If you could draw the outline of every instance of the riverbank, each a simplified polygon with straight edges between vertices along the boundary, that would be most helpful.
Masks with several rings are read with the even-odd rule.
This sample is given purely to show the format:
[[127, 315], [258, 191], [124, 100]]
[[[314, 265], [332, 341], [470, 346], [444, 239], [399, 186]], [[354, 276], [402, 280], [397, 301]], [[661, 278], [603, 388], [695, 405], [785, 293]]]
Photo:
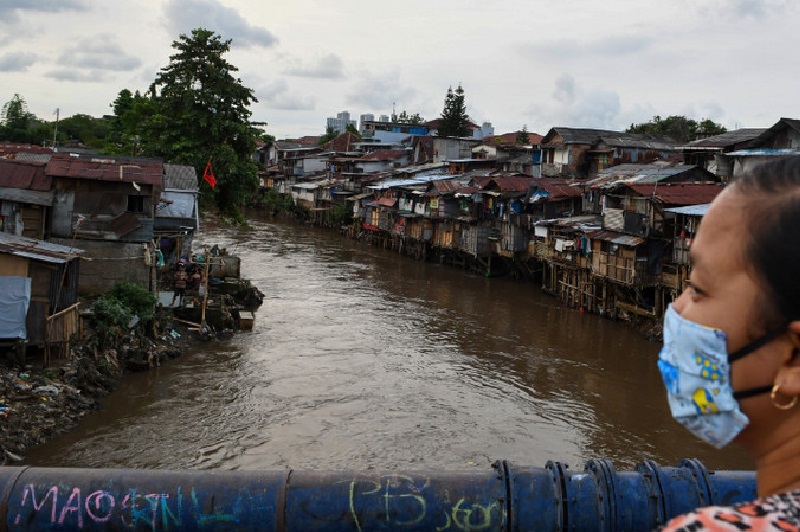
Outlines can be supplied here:
[[46, 364], [42, 354], [32, 355], [23, 367], [11, 360], [4, 361], [0, 375], [0, 463], [6, 465], [23, 460], [28, 450], [73, 429], [81, 419], [99, 407], [101, 399], [111, 393], [127, 372], [146, 370], [179, 356], [190, 347], [203, 341], [199, 334], [186, 325], [174, 320], [170, 312], [162, 310], [151, 327], [151, 335], [145, 336], [130, 333], [121, 335], [113, 348], [98, 350], [92, 340], [92, 333], [88, 332], [83, 341], [70, 347], [69, 355]]
[[[541, 291], [553, 299], [554, 304], [564, 303], [576, 312], [599, 314], [605, 318], [614, 321], [625, 323], [640, 333], [646, 339], [655, 342], [661, 342], [663, 335], [663, 322], [660, 316], [627, 312], [612, 313], [606, 312], [594, 312], [588, 307], [578, 305], [562, 297], [556, 292], [547, 289], [542, 277], [542, 270], [524, 276], [518, 271], [506, 270], [504, 274], [490, 275], [480, 274], [475, 268], [469, 268], [466, 262], [457, 265], [451, 261], [438, 262], [466, 275], [480, 275], [487, 278], [500, 277], [510, 278], [522, 285], [528, 285], [533, 290]], [[357, 241], [362, 245], [380, 248], [387, 252], [410, 261], [436, 262], [418, 254], [408, 253], [408, 247], [400, 246], [396, 248], [384, 245], [379, 240], [370, 237], [364, 238], [364, 233], [355, 231], [351, 226], [343, 226], [338, 223], [327, 223], [323, 220], [313, 219], [308, 212], [292, 204], [290, 208], [270, 205], [252, 208], [251, 214], [258, 213], [263, 216], [269, 216], [274, 220], [280, 220], [290, 223], [306, 226], [312, 226], [318, 230], [333, 234], [338, 234], [343, 238]]]

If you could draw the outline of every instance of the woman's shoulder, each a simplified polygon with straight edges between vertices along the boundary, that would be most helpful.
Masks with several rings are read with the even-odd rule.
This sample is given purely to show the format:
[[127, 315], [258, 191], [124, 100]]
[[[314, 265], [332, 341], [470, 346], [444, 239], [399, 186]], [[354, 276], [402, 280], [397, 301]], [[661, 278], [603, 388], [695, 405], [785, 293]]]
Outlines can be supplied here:
[[669, 521], [661, 530], [670, 532], [695, 531], [739, 531], [743, 530], [764, 531], [778, 530], [783, 531], [800, 531], [800, 490], [783, 493], [728, 507], [714, 506], [698, 509], [693, 512], [676, 517]]

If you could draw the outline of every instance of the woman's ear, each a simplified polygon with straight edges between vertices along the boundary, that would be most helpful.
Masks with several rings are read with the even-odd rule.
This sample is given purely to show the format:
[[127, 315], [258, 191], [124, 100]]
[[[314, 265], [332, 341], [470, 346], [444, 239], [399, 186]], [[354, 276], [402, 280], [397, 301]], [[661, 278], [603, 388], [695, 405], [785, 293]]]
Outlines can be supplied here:
[[800, 342], [800, 320], [796, 320], [789, 323], [788, 328], [788, 332], [793, 349], [792, 358], [792, 362], [796, 364], [800, 364]]
[[781, 366], [775, 378], [775, 384], [780, 386], [781, 393], [788, 395], [800, 395], [800, 320], [789, 322], [788, 329], [790, 343], [786, 347], [785, 355]]

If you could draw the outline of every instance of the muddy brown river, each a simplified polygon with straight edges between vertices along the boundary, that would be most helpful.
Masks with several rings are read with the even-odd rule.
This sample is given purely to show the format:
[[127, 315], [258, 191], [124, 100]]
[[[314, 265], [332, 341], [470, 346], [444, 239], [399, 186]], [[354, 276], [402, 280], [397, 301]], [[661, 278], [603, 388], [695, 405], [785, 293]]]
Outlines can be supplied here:
[[710, 469], [752, 469], [752, 464], [739, 449], [716, 450], [698, 441], [671, 419], [656, 364], [659, 346], [629, 326], [560, 306], [557, 299], [541, 293], [539, 285], [502, 278], [485, 279], [448, 266], [419, 262], [321, 230], [269, 218], [255, 219], [250, 230], [209, 224], [195, 242], [221, 245], [242, 258], [242, 272], [266, 294], [252, 333], [240, 333], [230, 341], [209, 343], [149, 372], [129, 375], [104, 402], [101, 410], [85, 418], [76, 430], [30, 452], [25, 463], [39, 466], [218, 469], [422, 469], [461, 470], [486, 467], [498, 458], [543, 468], [548, 460], [559, 460], [579, 469], [591, 458], [609, 458], [618, 469], [631, 469], [646, 458], [671, 467], [685, 457], [697, 457]]

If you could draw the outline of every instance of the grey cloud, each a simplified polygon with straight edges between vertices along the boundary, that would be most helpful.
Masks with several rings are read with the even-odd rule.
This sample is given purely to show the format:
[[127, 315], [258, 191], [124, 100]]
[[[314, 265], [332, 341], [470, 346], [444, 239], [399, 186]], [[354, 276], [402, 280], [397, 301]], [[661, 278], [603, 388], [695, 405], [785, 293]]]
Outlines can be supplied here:
[[655, 41], [655, 37], [644, 35], [625, 35], [604, 37], [599, 39], [582, 41], [577, 39], [560, 39], [539, 43], [530, 43], [522, 47], [522, 53], [527, 57], [539, 57], [546, 56], [564, 59], [584, 58], [597, 56], [638, 54], [650, 48]]
[[286, 69], [284, 73], [290, 75], [301, 77], [329, 79], [340, 79], [344, 77], [344, 64], [340, 57], [333, 53], [322, 56], [306, 64], [301, 63]]
[[656, 39], [652, 36], [640, 35], [623, 35], [621, 36], [612, 36], [596, 40], [596, 41], [589, 43], [587, 47], [596, 54], [606, 55], [607, 54], [617, 54], [615, 55], [634, 53], [640, 53], [648, 49]]
[[222, 5], [216, 0], [169, 0], [165, 7], [168, 28], [176, 36], [181, 33], [189, 34], [195, 28], [202, 27], [214, 32], [226, 39], [232, 39], [234, 45], [244, 47], [271, 47], [277, 43], [277, 39], [272, 33], [265, 29], [251, 24], [236, 10]]
[[11, 53], [0, 57], [0, 72], [25, 72], [29, 66], [35, 63], [38, 57], [37, 54], [31, 53]]
[[279, 80], [267, 85], [261, 86], [255, 89], [255, 93], [260, 103], [267, 106], [268, 108], [286, 110], [315, 110], [315, 101], [313, 97], [307, 96], [303, 96], [290, 92], [288, 85], [284, 80]]
[[396, 71], [379, 75], [372, 73], [363, 73], [357, 81], [354, 91], [347, 96], [348, 103], [371, 110], [390, 110], [395, 103], [399, 111], [404, 109], [412, 114], [417, 111], [407, 107], [406, 103], [412, 101], [416, 95], [416, 91], [409, 87], [403, 87], [400, 81], [400, 76]]
[[566, 115], [573, 124], [582, 124], [582, 127], [607, 128], [616, 129], [621, 108], [620, 99], [616, 92], [604, 90], [596, 90], [586, 94], [579, 99], [576, 104], [567, 110]]
[[3, 0], [4, 9], [9, 10], [43, 11], [47, 12], [71, 10], [83, 11], [88, 10], [88, 2], [85, 0]]
[[100, 82], [104, 81], [104, 76], [100, 73], [89, 71], [80, 71], [72, 69], [59, 69], [47, 72], [44, 76], [60, 81], [83, 82]]
[[565, 104], [571, 104], [575, 99], [575, 83], [574, 79], [571, 75], [564, 73], [556, 79], [553, 97], [558, 101]]
[[0, 18], [0, 24], [14, 24], [20, 22], [19, 15], [19, 11], [43, 12], [47, 13], [69, 11], [76, 11], [81, 12], [89, 10], [88, 1], [82, 0], [3, 0], [2, 4], [3, 10], [3, 14]]
[[700, 12], [705, 16], [713, 17], [740, 18], [745, 18], [750, 17], [754, 19], [762, 19], [772, 15], [779, 15], [789, 8], [797, 8], [796, 2], [788, 0], [712, 0], [710, 3], [701, 5]]
[[63, 66], [67, 65], [78, 68], [120, 71], [129, 71], [141, 66], [141, 59], [128, 54], [114, 41], [114, 36], [109, 34], [101, 34], [91, 38], [83, 39], [62, 53], [59, 58], [59, 64]]

